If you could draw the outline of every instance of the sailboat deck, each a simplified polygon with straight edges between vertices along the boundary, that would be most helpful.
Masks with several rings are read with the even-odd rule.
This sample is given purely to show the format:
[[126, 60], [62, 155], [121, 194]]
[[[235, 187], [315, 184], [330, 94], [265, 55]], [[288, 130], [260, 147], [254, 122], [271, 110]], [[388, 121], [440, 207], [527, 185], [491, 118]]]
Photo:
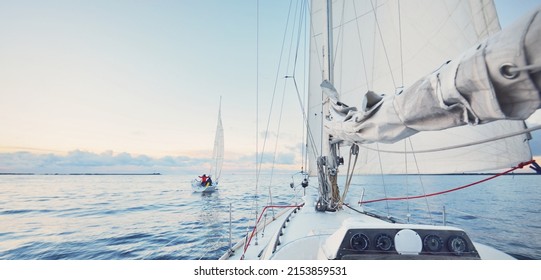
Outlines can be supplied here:
[[[344, 223], [355, 221], [355, 223], [363, 223], [384, 226], [389, 223], [369, 216], [363, 215], [347, 208], [340, 211], [332, 212], [320, 212], [315, 210], [315, 202], [308, 197], [305, 197], [305, 205], [301, 207], [286, 209], [274, 216], [271, 223], [264, 226], [259, 226], [257, 235], [253, 237], [243, 257], [242, 249], [243, 245], [237, 244], [238, 248], [230, 257], [232, 259], [282, 259], [281, 255], [285, 259], [313, 259], [318, 258], [319, 251], [322, 246], [329, 236], [336, 232]], [[297, 250], [298, 247], [305, 248], [301, 251]], [[298, 243], [303, 243], [303, 246], [298, 246]], [[289, 246], [294, 243], [296, 246]]]
[[[250, 240], [249, 236], [241, 241], [227, 254], [222, 259], [272, 260], [343, 259], [469, 259], [511, 259], [511, 257], [489, 247], [474, 243], [469, 238], [461, 229], [446, 226], [416, 225], [394, 223], [359, 212], [346, 207], [335, 212], [326, 212], [316, 211], [315, 200], [309, 196], [304, 198], [305, 204], [284, 209], [272, 217], [267, 216], [267, 221], [262, 220], [257, 228], [257, 233]], [[432, 237], [440, 243], [432, 246], [426, 243], [427, 237]], [[249, 245], [244, 251], [244, 244], [249, 240]], [[367, 238], [364, 245], [361, 237]], [[454, 241], [454, 248], [449, 246]], [[413, 236], [402, 238], [410, 234]]]

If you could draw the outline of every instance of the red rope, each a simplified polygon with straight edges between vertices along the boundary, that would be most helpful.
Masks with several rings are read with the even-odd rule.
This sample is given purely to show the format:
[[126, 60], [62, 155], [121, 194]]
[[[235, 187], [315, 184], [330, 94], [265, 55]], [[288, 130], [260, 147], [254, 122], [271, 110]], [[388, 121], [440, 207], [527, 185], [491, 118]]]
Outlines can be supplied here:
[[496, 174], [492, 176], [470, 184], [455, 188], [439, 192], [423, 195], [408, 197], [402, 197], [386, 198], [364, 201], [360, 201], [359, 204], [363, 204], [390, 200], [394, 201], [401, 200], [406, 200], [422, 198], [434, 196], [443, 194], [459, 190], [473, 186], [483, 182], [485, 182], [500, 176], [504, 175], [513, 171], [517, 169], [520, 169], [535, 162], [535, 160], [531, 160], [527, 162], [523, 162], [512, 168], [506, 171]]

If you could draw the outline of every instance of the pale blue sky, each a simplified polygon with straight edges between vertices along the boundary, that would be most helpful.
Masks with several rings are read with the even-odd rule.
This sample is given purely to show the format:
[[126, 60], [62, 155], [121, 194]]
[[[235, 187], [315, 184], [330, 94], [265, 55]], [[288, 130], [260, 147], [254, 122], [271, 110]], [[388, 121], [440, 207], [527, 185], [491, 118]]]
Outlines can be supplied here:
[[[251, 95], [255, 88], [255, 27], [250, 26], [256, 19], [249, 12], [255, 10], [255, 5], [229, 5], [222, 1], [3, 1], [0, 7], [0, 29], [3, 39], [0, 47], [2, 96], [6, 102], [2, 106], [4, 120], [11, 129], [7, 131], [0, 145], [10, 147], [24, 147], [56, 151], [67, 151], [81, 149], [97, 152], [110, 150], [157, 156], [209, 149], [216, 119], [219, 96], [223, 96], [224, 125], [239, 123], [241, 113], [232, 111], [242, 104], [245, 109], [256, 103]], [[235, 125], [236, 129], [245, 133], [243, 127]], [[247, 110], [249, 116], [256, 115], [253, 111]]]
[[[240, 168], [253, 169], [255, 147], [256, 35], [256, 1], [191, 0], [173, 1], [64, 1], [0, 0], [0, 172], [40, 171], [53, 172], [98, 170], [103, 171], [146, 170], [150, 172], [174, 172], [180, 169], [200, 168], [202, 160], [211, 155], [219, 99], [222, 95], [222, 112], [226, 141], [226, 163]], [[260, 0], [261, 28], [259, 74], [262, 103], [266, 102], [273, 84], [289, 1]], [[501, 22], [504, 27], [523, 13], [540, 4], [541, 0], [495, 0]], [[297, 146], [302, 139], [302, 128], [299, 123], [285, 121], [281, 129], [291, 139], [280, 144], [280, 157], [285, 165], [294, 163]], [[293, 102], [286, 110], [285, 120], [299, 119], [298, 104]], [[268, 108], [262, 105], [260, 127], [264, 127]]]

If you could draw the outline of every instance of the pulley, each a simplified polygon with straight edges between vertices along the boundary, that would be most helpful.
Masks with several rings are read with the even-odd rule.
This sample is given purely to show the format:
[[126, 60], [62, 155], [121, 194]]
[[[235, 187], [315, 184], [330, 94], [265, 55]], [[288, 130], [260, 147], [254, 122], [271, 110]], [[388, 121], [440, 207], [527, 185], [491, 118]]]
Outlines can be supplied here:
[[357, 144], [353, 144], [350, 149], [350, 153], [353, 155], [358, 155], [359, 151], [359, 146]]

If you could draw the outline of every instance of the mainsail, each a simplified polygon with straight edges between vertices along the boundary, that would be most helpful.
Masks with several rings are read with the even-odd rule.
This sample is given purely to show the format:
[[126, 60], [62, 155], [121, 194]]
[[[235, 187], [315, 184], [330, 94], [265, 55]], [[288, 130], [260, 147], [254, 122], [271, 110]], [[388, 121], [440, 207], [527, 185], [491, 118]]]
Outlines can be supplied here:
[[[408, 203], [407, 220], [404, 224], [387, 210], [386, 216], [365, 211], [364, 188], [358, 181], [352, 183], [353, 174], [342, 149], [350, 150], [350, 160], [358, 155], [364, 163], [357, 171], [381, 173], [415, 173], [456, 172], [506, 167], [531, 158], [524, 119], [539, 107], [539, 91], [531, 81], [527, 87], [529, 76], [536, 76], [531, 72], [513, 72], [525, 65], [539, 65], [539, 52], [534, 50], [534, 58], [521, 65], [519, 56], [531, 52], [517, 47], [532, 44], [530, 39], [540, 37], [539, 24], [530, 19], [521, 33], [512, 34], [515, 44], [504, 45], [503, 50], [511, 52], [511, 64], [501, 64], [496, 38], [508, 37], [498, 32], [499, 26], [492, 1], [372, 0], [312, 0], [311, 4], [309, 96], [307, 133], [311, 175], [318, 175], [317, 197], [306, 176], [300, 185], [290, 184], [297, 198], [298, 186], [303, 188], [302, 204], [296, 201], [290, 205], [266, 205], [257, 218], [253, 230], [226, 253], [222, 259], [304, 260], [311, 259], [327, 260], [440, 259], [512, 259], [510, 255], [489, 246], [466, 240], [468, 234], [456, 227], [420, 224], [409, 217], [417, 216], [417, 209], [411, 212]], [[502, 74], [522, 86], [513, 91], [493, 77]], [[346, 196], [350, 186], [357, 189], [351, 194], [361, 195], [360, 207]], [[420, 196], [391, 197], [384, 194], [387, 200], [432, 197], [423, 190]], [[493, 56], [499, 70], [495, 72], [483, 63]], [[344, 176], [338, 177], [338, 165], [348, 163]], [[272, 219], [266, 219], [269, 209], [284, 209], [272, 214]], [[487, 104], [500, 106], [496, 109], [480, 109]], [[378, 184], [371, 181], [367, 193]]]
[[[541, 17], [535, 12], [507, 30], [500, 31], [497, 15], [492, 1], [469, 1], [455, 0], [439, 1], [413, 0], [402, 6], [399, 1], [334, 1], [331, 13], [332, 52], [328, 55], [324, 43], [327, 27], [318, 14], [326, 11], [325, 2], [314, 1], [312, 7], [312, 27], [310, 72], [309, 127], [316, 136], [325, 129], [335, 140], [361, 144], [360, 159], [357, 171], [367, 173], [455, 173], [506, 168], [531, 158], [528, 133], [489, 142], [483, 141], [507, 134], [523, 131], [525, 126], [524, 120], [541, 106], [539, 91], [541, 87], [541, 75], [511, 71], [540, 63], [541, 43]], [[325, 82], [325, 66], [327, 58], [333, 73], [333, 82]], [[322, 153], [323, 147], [320, 142], [308, 147], [314, 156]], [[328, 112], [322, 109], [327, 102], [332, 109]], [[444, 148], [464, 146], [450, 151]], [[311, 164], [310, 171], [314, 174], [315, 164]]]
[[221, 97], [220, 100], [220, 104], [218, 112], [218, 117], [214, 143], [213, 154], [213, 158], [212, 160], [210, 174], [215, 178], [212, 180], [218, 181], [221, 175], [222, 168], [224, 156], [224, 133], [222, 124], [221, 113]]

